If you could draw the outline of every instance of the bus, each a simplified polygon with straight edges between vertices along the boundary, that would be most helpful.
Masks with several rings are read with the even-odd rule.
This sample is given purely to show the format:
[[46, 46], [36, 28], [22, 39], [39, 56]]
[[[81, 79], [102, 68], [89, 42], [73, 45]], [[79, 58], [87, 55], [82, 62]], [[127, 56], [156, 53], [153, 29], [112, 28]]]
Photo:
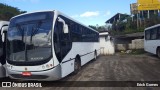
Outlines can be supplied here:
[[145, 29], [145, 36], [144, 39], [145, 37], [144, 42], [144, 49], [145, 51], [156, 55], [160, 58], [160, 24], [159, 24], [152, 26]]
[[7, 70], [9, 77], [14, 79], [31, 80], [47, 81], [52, 80], [58, 80], [68, 75], [72, 72], [76, 74], [80, 70], [83, 65], [92, 60], [96, 59], [99, 54], [100, 54], [99, 37], [99, 33], [93, 29], [90, 28], [76, 21], [56, 10], [52, 10], [54, 11], [42, 11], [22, 14], [11, 18], [8, 31], [7, 34], [7, 55], [6, 60], [7, 66]]
[[7, 76], [5, 67], [6, 65], [6, 46], [5, 48], [6, 44], [6, 36], [7, 32], [6, 34], [8, 28], [9, 22], [7, 21], [0, 21], [0, 33], [1, 31], [0, 38], [0, 78], [2, 78]]

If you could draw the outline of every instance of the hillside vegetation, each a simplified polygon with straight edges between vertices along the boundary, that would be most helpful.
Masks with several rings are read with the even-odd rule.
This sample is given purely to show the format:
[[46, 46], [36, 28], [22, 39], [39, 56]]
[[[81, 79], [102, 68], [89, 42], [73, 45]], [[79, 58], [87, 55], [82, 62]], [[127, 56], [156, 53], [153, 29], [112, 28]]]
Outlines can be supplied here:
[[24, 13], [27, 11], [22, 11], [19, 9], [15, 7], [10, 6], [2, 3], [0, 3], [0, 20], [4, 20], [9, 21], [13, 16]]

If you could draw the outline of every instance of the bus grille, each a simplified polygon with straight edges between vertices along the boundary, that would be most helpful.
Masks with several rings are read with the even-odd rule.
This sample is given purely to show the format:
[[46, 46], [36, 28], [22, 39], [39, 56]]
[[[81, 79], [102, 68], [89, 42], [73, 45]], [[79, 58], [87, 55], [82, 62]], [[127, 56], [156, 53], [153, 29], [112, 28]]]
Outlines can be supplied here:
[[27, 76], [23, 76], [19, 74], [11, 74], [12, 77], [19, 79], [45, 79], [49, 77], [45, 75], [35, 75]]

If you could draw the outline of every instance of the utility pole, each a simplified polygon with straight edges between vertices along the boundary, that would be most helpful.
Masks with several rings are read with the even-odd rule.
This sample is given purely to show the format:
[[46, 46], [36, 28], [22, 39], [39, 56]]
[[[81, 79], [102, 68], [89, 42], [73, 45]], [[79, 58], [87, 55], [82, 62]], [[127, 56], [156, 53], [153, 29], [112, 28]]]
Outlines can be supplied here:
[[150, 17], [150, 11], [148, 9], [148, 20]]
[[138, 10], [137, 17], [137, 29], [139, 29], [139, 12]]

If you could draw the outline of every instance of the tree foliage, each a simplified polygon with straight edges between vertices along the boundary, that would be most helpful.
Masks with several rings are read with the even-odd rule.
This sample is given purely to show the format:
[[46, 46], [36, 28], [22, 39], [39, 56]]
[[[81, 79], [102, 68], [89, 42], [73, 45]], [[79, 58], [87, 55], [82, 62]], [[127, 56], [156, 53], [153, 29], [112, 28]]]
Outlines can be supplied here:
[[102, 26], [96, 25], [97, 26], [89, 25], [89, 27], [99, 32], [101, 32], [108, 31], [108, 27], [104, 26], [106, 25]]
[[10, 6], [2, 3], [0, 3], [0, 20], [5, 20], [9, 21], [12, 17], [17, 15], [20, 14], [24, 13], [27, 11], [22, 11], [19, 9], [15, 7]]
[[89, 25], [89, 27], [95, 30], [97, 30], [97, 27], [92, 25]]
[[160, 23], [160, 14], [159, 16], [157, 12], [156, 14], [150, 14], [150, 18], [144, 17], [140, 17], [142, 18], [137, 19], [137, 17], [132, 18], [131, 16], [130, 18], [130, 16], [126, 18], [126, 21], [116, 22], [115, 21], [112, 25], [112, 29], [110, 31], [112, 35], [117, 35], [126, 34], [140, 32], [144, 32], [145, 27], [146, 28]]

